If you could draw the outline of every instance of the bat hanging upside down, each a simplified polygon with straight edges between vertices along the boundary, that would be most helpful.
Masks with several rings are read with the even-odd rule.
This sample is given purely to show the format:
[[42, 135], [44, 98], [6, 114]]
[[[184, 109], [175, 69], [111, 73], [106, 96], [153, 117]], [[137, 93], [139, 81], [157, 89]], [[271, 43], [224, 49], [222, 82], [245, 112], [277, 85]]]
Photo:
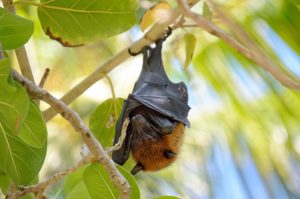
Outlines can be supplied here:
[[163, 115], [144, 106], [142, 106], [132, 110], [130, 118], [131, 123], [129, 131], [132, 131], [132, 137], [131, 144], [130, 148], [134, 159], [137, 163], [135, 167], [132, 169], [131, 173], [134, 174], [142, 170], [145, 171], [156, 171], [166, 167], [176, 160], [178, 154], [182, 143], [184, 134], [185, 126], [180, 122], [178, 122], [164, 116]]
[[178, 83], [174, 83], [169, 80], [163, 66], [161, 55], [162, 44], [164, 40], [157, 40], [155, 48], [147, 47], [142, 50], [144, 59], [142, 70], [138, 80], [136, 82], [132, 92], [125, 101], [123, 106], [122, 111], [117, 123], [114, 144], [117, 143], [121, 134], [123, 124], [126, 118], [131, 119], [126, 131], [126, 135], [121, 147], [112, 153], [112, 159], [117, 163], [122, 165], [128, 160], [130, 152], [137, 163], [130, 173], [135, 174], [140, 171], [156, 171], [166, 167], [176, 160], [183, 141], [185, 126], [189, 126], [189, 122], [187, 116], [190, 109], [188, 105], [188, 95], [186, 85], [182, 82]]

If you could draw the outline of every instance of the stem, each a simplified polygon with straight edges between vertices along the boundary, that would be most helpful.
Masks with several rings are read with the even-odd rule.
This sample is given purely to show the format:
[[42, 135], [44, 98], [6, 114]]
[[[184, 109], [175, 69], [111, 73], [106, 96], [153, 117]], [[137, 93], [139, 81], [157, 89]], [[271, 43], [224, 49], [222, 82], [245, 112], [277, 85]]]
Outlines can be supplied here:
[[117, 105], [116, 101], [117, 101], [116, 97], [113, 83], [111, 79], [107, 74], [103, 74], [103, 75], [108, 81], [111, 91], [113, 100], [114, 110], [115, 115], [113, 115], [117, 118], [118, 117], [117, 114]]
[[46, 81], [49, 75], [50, 69], [48, 68], [46, 68], [44, 73], [39, 84], [39, 87], [43, 88]]

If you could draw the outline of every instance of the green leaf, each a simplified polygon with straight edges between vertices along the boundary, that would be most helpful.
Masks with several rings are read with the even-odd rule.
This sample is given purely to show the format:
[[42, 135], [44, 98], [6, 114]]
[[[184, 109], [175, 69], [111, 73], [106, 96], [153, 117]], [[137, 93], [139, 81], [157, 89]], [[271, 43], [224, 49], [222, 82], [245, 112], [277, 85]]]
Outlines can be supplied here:
[[66, 179], [64, 187], [64, 191], [65, 191], [67, 195], [74, 191], [73, 189], [82, 181], [83, 175], [84, 172], [87, 167], [87, 165], [80, 167], [78, 170], [68, 175]]
[[39, 172], [44, 160], [46, 153], [46, 144], [41, 148], [35, 148], [28, 145], [20, 139], [7, 132], [4, 127], [0, 121], [0, 169], [7, 173], [17, 186], [21, 184], [26, 185], [30, 183], [35, 177]]
[[203, 16], [207, 19], [211, 21], [213, 16], [213, 14], [210, 9], [206, 1], [204, 1], [203, 4]]
[[[92, 199], [96, 199], [119, 198], [119, 192], [113, 185], [108, 173], [104, 167], [98, 163], [94, 163], [87, 167], [83, 175], [83, 178], [89, 193]], [[139, 199], [140, 197], [139, 189], [137, 184], [133, 176], [130, 174], [124, 169], [119, 166], [117, 167], [120, 171], [128, 181], [131, 187], [131, 193], [130, 198], [133, 199]]]
[[27, 42], [31, 36], [33, 32], [33, 22], [31, 21], [16, 15], [10, 13], [4, 9], [0, 7], [0, 44], [1, 42], [3, 50], [8, 50], [15, 49], [21, 46]]
[[114, 187], [111, 181], [109, 176], [104, 167], [99, 164], [95, 163], [96, 164], [91, 164], [85, 171], [83, 177], [85, 183], [89, 193], [92, 199], [98, 199], [115, 198], [119, 198], [117, 189]]
[[9, 59], [5, 58], [0, 60], [0, 90], [6, 90], [11, 87], [10, 86], [8, 82], [8, 80], [10, 72], [10, 63]]
[[181, 199], [179, 197], [173, 196], [162, 196], [153, 198], [154, 199]]
[[67, 199], [84, 199], [82, 198], [90, 199], [89, 193], [84, 182], [82, 181], [79, 182], [73, 187], [72, 191], [67, 194]]
[[[96, 138], [100, 141], [104, 148], [112, 145], [113, 141], [115, 126], [118, 117], [119, 117], [123, 104], [124, 99], [118, 98], [114, 103], [114, 99], [109, 99], [100, 104], [92, 114], [89, 121], [89, 126]], [[115, 105], [117, 110], [117, 115], [115, 115]]]
[[[1, 191], [4, 195], [5, 194], [7, 193], [7, 189], [8, 189], [10, 183], [10, 179], [8, 175], [2, 171], [0, 169], [0, 193]], [[1, 197], [1, 192], [0, 195]]]
[[31, 101], [29, 110], [27, 116], [22, 124], [20, 129], [18, 133], [18, 137], [31, 146], [39, 148], [43, 147], [45, 145], [47, 138], [47, 130], [46, 125], [41, 112], [37, 106], [32, 102]]
[[0, 62], [0, 123], [7, 129], [12, 133], [16, 135], [19, 129], [27, 114], [29, 106], [29, 98], [24, 88], [19, 84], [14, 81], [9, 81], [10, 73], [10, 63], [8, 59], [2, 59]]
[[14, 87], [8, 86], [7, 88], [13, 89], [11, 90], [0, 90], [0, 123], [13, 134], [16, 135], [20, 128], [22, 123], [24, 120], [27, 114], [29, 106], [29, 98], [26, 92], [23, 87], [19, 84], [17, 83], [16, 82]]
[[132, 27], [136, 22], [135, 9], [136, 11], [137, 5], [136, 0], [109, 0], [111, 1], [103, 0], [92, 1], [80, 0], [67, 0], [69, 1], [61, 0], [52, 1], [46, 0], [41, 0], [38, 6], [38, 14], [43, 30], [51, 39], [55, 39], [65, 46], [78, 46], [105, 37], [116, 35], [125, 31]]
[[194, 53], [196, 45], [196, 38], [193, 34], [189, 33], [188, 33], [184, 35], [185, 49], [186, 56], [185, 59], [184, 68], [186, 69], [188, 67], [191, 62], [193, 58]]

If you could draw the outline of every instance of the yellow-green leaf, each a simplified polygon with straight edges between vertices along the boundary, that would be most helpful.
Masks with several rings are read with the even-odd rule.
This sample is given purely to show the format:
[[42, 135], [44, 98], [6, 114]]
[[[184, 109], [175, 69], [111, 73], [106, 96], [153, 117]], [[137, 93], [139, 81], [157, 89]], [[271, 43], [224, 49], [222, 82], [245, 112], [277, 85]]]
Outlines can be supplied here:
[[212, 20], [213, 14], [210, 9], [206, 1], [204, 1], [203, 4], [203, 16], [209, 20]]
[[186, 56], [185, 59], [184, 68], [187, 68], [191, 62], [193, 58], [194, 53], [196, 44], [196, 38], [193, 34], [189, 33], [188, 33], [184, 35], [185, 49]]
[[163, 1], [162, 1], [158, 3], [145, 12], [145, 13], [142, 18], [140, 24], [141, 30], [144, 31], [151, 25], [158, 22], [159, 24], [159, 22], [164, 23], [162, 22], [167, 21], [170, 16], [170, 11], [171, 7], [167, 2]]

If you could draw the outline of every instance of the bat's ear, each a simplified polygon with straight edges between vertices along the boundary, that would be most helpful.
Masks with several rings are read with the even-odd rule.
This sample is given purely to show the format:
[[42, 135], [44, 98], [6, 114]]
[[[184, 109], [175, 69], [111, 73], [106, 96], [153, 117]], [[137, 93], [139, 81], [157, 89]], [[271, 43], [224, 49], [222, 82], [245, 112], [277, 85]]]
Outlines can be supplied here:
[[143, 170], [144, 170], [144, 168], [141, 163], [137, 163], [133, 168], [131, 171], [132, 176], [133, 175], [136, 175], [137, 173]]

